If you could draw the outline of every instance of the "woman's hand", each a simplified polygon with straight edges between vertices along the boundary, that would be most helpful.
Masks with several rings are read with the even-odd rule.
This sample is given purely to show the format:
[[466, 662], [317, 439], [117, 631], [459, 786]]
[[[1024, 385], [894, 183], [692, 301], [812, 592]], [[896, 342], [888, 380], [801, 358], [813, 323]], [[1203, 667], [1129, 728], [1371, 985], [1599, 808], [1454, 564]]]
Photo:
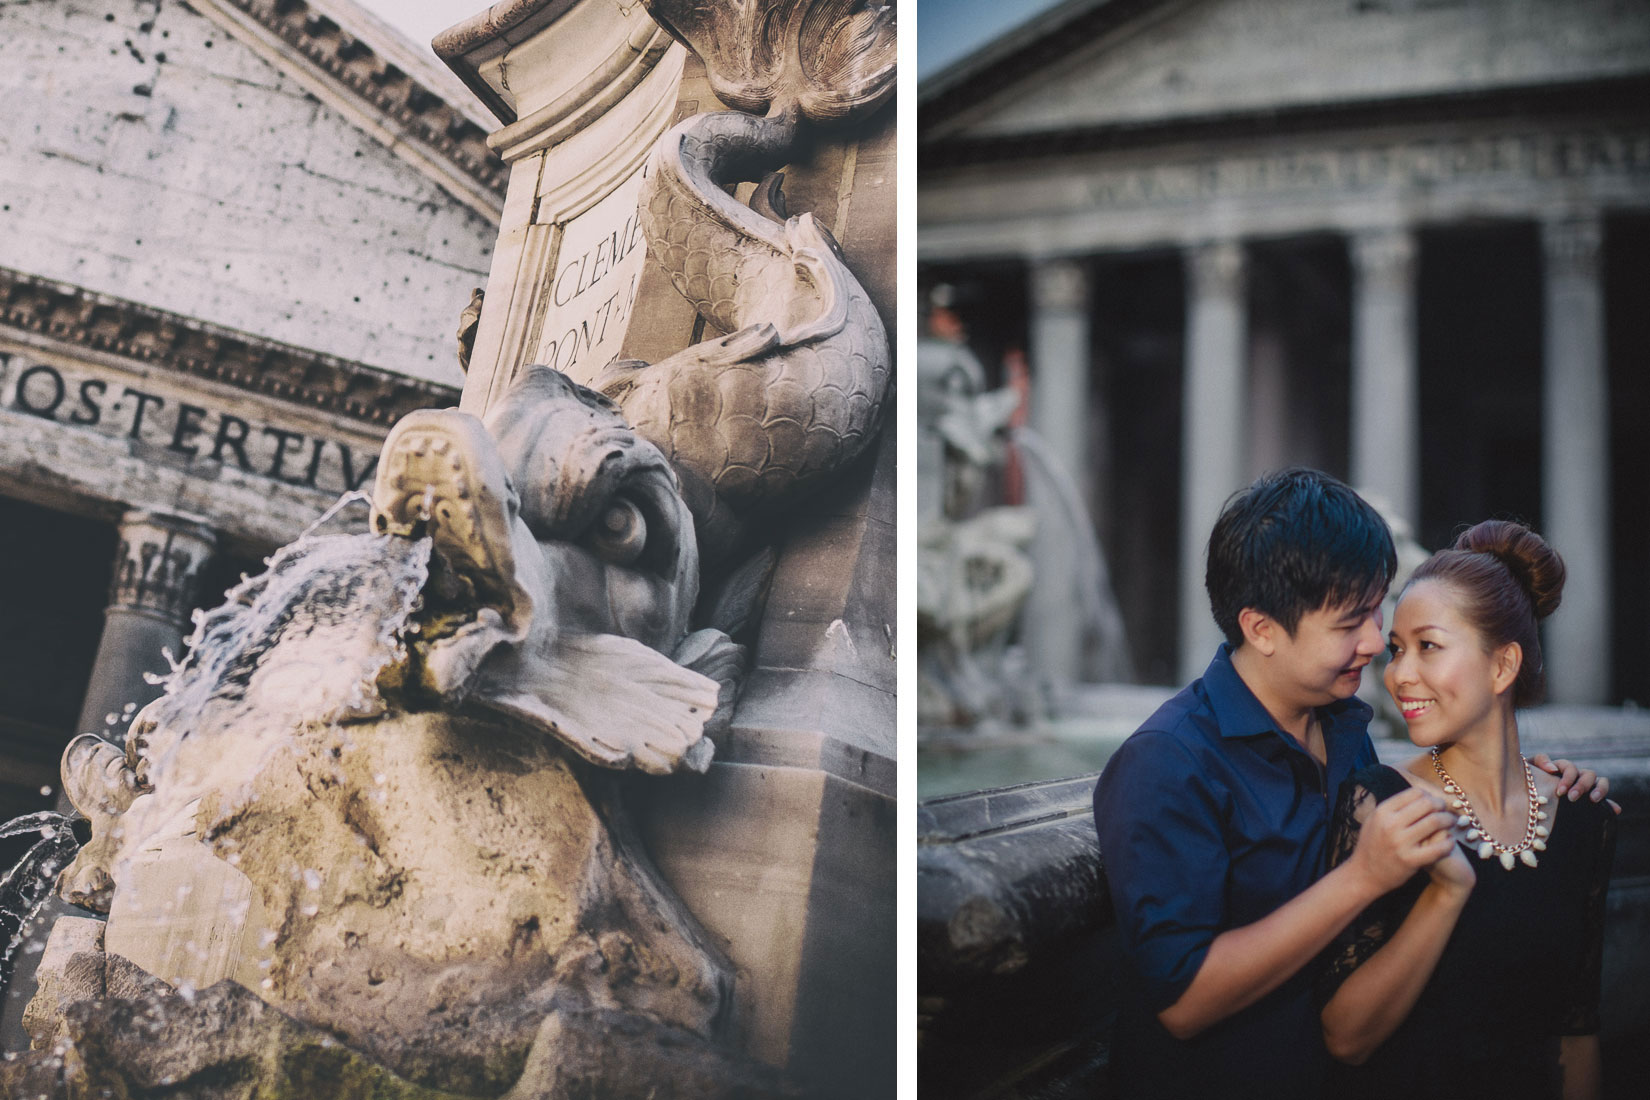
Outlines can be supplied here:
[[1451, 844], [1448, 852], [1427, 868], [1431, 883], [1450, 893], [1464, 898], [1476, 885], [1476, 873], [1469, 859], [1459, 843]]
[[1381, 802], [1362, 824], [1352, 856], [1347, 862], [1375, 885], [1377, 895], [1397, 888], [1418, 871], [1428, 868], [1455, 848], [1450, 830], [1454, 827], [1456, 815], [1446, 810], [1442, 799], [1423, 788], [1414, 786]]
[[1474, 867], [1455, 839], [1460, 832], [1453, 814], [1430, 811], [1437, 797], [1414, 787], [1381, 803], [1378, 810], [1409, 796], [1417, 796], [1399, 818], [1423, 815], [1410, 826], [1410, 851], [1431, 853], [1424, 867], [1431, 879], [1394, 934], [1345, 979], [1322, 1010], [1321, 1019], [1326, 1046], [1333, 1057], [1348, 1064], [1360, 1064], [1392, 1034], [1410, 1012], [1432, 973], [1477, 880]]

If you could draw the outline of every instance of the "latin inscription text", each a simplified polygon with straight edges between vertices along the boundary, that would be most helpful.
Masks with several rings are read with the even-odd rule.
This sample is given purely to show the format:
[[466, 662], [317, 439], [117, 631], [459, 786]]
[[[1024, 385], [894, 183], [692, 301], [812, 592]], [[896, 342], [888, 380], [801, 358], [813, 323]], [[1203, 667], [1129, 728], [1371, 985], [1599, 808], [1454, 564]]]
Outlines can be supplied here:
[[361, 455], [346, 442], [251, 420], [205, 404], [195, 404], [170, 393], [159, 393], [99, 377], [78, 377], [49, 364], [27, 361], [10, 353], [0, 351], [0, 375], [4, 406], [27, 414], [157, 447], [191, 464], [197, 461], [230, 465], [246, 473], [297, 486], [332, 492], [360, 489], [376, 470], [377, 454]]

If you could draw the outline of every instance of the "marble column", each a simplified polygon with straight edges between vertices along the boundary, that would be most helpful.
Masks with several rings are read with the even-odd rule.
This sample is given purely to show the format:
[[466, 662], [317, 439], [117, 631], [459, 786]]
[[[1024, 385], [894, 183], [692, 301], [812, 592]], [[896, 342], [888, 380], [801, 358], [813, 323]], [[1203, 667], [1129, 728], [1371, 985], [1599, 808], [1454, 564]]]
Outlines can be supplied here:
[[1352, 292], [1351, 437], [1350, 474], [1354, 488], [1378, 498], [1391, 520], [1402, 520], [1412, 532], [1419, 528], [1419, 440], [1415, 285], [1415, 241], [1406, 229], [1385, 229], [1357, 234], [1351, 241]]
[[106, 736], [123, 736], [132, 714], [161, 693], [161, 687], [147, 683], [143, 674], [168, 672], [164, 649], [181, 658], [184, 641], [192, 629], [190, 614], [198, 602], [200, 574], [216, 549], [217, 534], [197, 517], [135, 509], [123, 515], [109, 605], [89, 685], [75, 732], [99, 732]]
[[[1033, 265], [1030, 275], [1030, 428], [1040, 437], [1049, 460], [1077, 483], [1079, 495], [1086, 489], [1090, 359], [1089, 282], [1084, 266], [1073, 260], [1046, 260]], [[1078, 575], [1077, 537], [1091, 537], [1087, 532], [1040, 530], [1032, 551], [1036, 579], [1026, 612], [1028, 656], [1032, 667], [1057, 691], [1076, 682], [1082, 666], [1083, 602], [1070, 580]], [[1073, 524], [1082, 518], [1065, 516], [1067, 505], [1049, 478], [1032, 478], [1027, 493], [1041, 524]]]
[[1543, 630], [1551, 702], [1601, 704], [1607, 701], [1611, 681], [1610, 532], [1608, 443], [1610, 423], [1602, 283], [1600, 273], [1601, 226], [1595, 217], [1551, 222], [1543, 226], [1542, 239], [1545, 258], [1542, 505], [1544, 535], [1565, 559], [1567, 574], [1562, 607]]
[[1247, 415], [1247, 336], [1245, 256], [1241, 241], [1220, 241], [1199, 246], [1187, 252], [1187, 314], [1182, 427], [1183, 464], [1180, 553], [1180, 679], [1187, 682], [1201, 675], [1222, 636], [1211, 615], [1204, 580], [1208, 537], [1226, 499], [1247, 482], [1244, 459]]

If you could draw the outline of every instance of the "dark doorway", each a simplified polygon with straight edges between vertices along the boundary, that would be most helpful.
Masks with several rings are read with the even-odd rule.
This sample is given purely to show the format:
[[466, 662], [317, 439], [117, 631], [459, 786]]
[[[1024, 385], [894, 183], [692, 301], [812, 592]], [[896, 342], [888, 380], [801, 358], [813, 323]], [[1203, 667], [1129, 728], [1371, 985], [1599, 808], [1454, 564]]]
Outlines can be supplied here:
[[1419, 374], [1421, 509], [1419, 540], [1431, 551], [1448, 545], [1463, 526], [1491, 517], [1519, 519], [1541, 529], [1542, 379], [1542, 263], [1537, 229], [1532, 223], [1493, 223], [1426, 230], [1420, 236], [1417, 305]]
[[[1028, 340], [1027, 266], [1017, 260], [950, 265], [942, 264], [922, 265], [917, 276], [925, 317], [936, 304], [956, 315], [966, 329], [966, 343], [984, 366], [988, 387], [1003, 385], [1003, 361], [1010, 352], [1025, 352]], [[926, 329], [918, 336], [928, 336]]]
[[1650, 705], [1650, 571], [1645, 567], [1650, 560], [1650, 516], [1645, 487], [1650, 484], [1650, 311], [1645, 308], [1645, 288], [1650, 286], [1650, 216], [1639, 214], [1607, 219], [1604, 240], [1605, 315], [1611, 416], [1610, 461], [1611, 549], [1614, 669], [1612, 699], [1617, 702], [1630, 700], [1641, 706]]
[[1090, 442], [1094, 492], [1091, 505], [1139, 679], [1145, 683], [1171, 684], [1177, 675], [1179, 543], [1185, 288], [1184, 267], [1175, 253], [1096, 258], [1091, 267], [1093, 363]]
[[[10, 580], [0, 601], [0, 746], [0, 820], [53, 807], [57, 791], [59, 758], [66, 743], [78, 732], [75, 728], [100, 638], [116, 546], [116, 531], [111, 525], [10, 499], [0, 499], [0, 573]], [[10, 868], [37, 836], [0, 841], [0, 872]]]
[[1290, 466], [1309, 466], [1344, 480], [1349, 478], [1350, 368], [1351, 319], [1349, 258], [1344, 240], [1334, 235], [1255, 243], [1249, 247], [1248, 301], [1250, 334], [1249, 471], [1253, 476]]

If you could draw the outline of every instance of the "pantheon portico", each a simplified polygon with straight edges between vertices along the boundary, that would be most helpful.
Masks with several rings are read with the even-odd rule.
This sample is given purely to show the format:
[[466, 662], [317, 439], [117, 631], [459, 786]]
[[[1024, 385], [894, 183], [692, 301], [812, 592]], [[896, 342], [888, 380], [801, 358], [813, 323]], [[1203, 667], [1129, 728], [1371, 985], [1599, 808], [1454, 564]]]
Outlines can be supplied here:
[[163, 7], [131, 0], [97, 7], [50, 2], [0, 8], [0, 84], [9, 105], [0, 138], [0, 561], [14, 581], [1, 598], [0, 819], [50, 807], [58, 795], [62, 747], [81, 731], [123, 735], [135, 712], [162, 690], [147, 679], [183, 653], [194, 609], [217, 605], [239, 576], [312, 525], [344, 494], [370, 488], [385, 432], [409, 410], [457, 403], [463, 378], [452, 335], [472, 288], [485, 282], [508, 173], [486, 144], [485, 113], [450, 72], [350, 0], [273, 4], [243, 0]]
[[[1031, 424], [1086, 485], [1132, 635], [1155, 635], [1174, 654], [1146, 675], [1164, 681], [1197, 677], [1219, 639], [1202, 590], [1203, 543], [1224, 499], [1262, 471], [1297, 461], [1330, 469], [1375, 498], [1434, 550], [1457, 524], [1510, 513], [1537, 523], [1570, 565], [1563, 611], [1547, 625], [1551, 695], [1558, 702], [1645, 701], [1646, 523], [1638, 514], [1650, 457], [1633, 428], [1647, 417], [1644, 330], [1622, 306], [1642, 297], [1650, 208], [1650, 11], [1583, 2], [1556, 9], [1530, 0], [1374, 8], [1300, 0], [1195, 2], [1071, 4], [928, 81], [920, 91], [919, 261], [924, 282], [991, 282], [969, 319], [992, 351], [1020, 342], [1031, 364]], [[1048, 597], [1025, 630], [1034, 659], [1057, 680], [1081, 678], [1075, 600]], [[1128, 410], [1139, 385], [1169, 404], [1170, 433], [1144, 432]], [[1174, 626], [1146, 621], [1172, 605]]]

